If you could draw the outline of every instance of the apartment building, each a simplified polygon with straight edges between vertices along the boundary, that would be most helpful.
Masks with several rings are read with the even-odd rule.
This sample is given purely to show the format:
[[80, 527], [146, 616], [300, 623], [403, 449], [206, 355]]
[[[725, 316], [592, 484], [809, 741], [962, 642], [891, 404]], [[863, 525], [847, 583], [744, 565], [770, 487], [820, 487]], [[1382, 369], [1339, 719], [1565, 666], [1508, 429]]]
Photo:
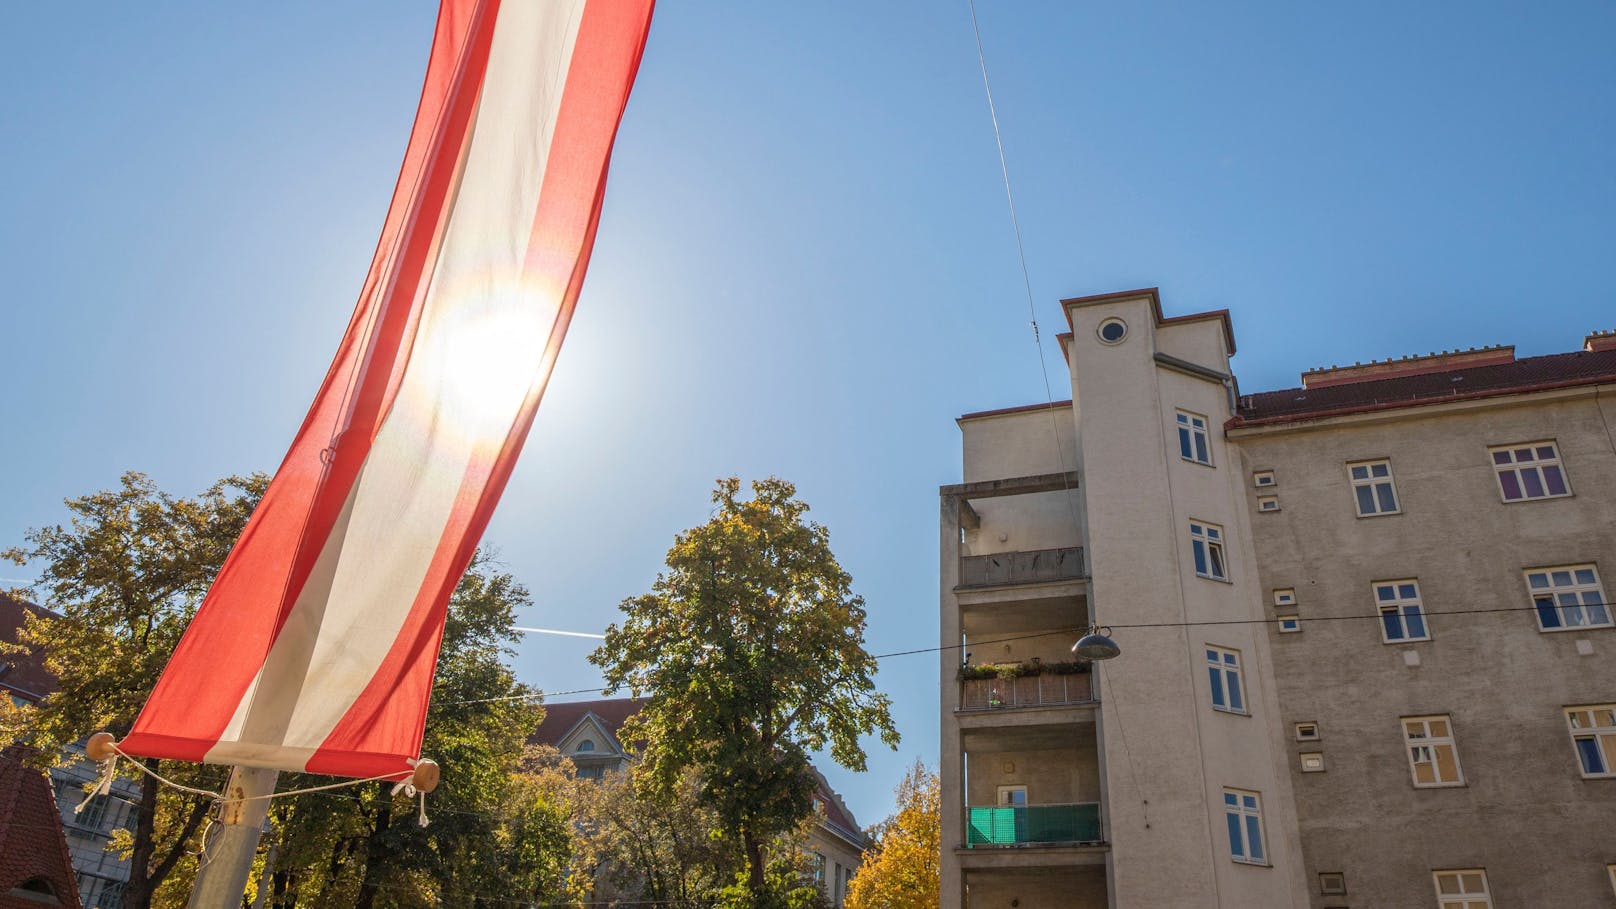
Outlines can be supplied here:
[[[1072, 400], [961, 416], [964, 482], [941, 488], [943, 891], [943, 907], [1434, 907], [1616, 906], [1616, 636], [1605, 587], [1616, 560], [1616, 333], [1589, 334], [1576, 352], [1520, 359], [1506, 346], [1311, 370], [1298, 388], [1242, 396], [1230, 368], [1235, 334], [1227, 311], [1164, 317], [1158, 293], [1148, 290], [1064, 300]], [[1069, 647], [1094, 624], [1108, 626], [1122, 654], [1094, 665], [1073, 661]]]

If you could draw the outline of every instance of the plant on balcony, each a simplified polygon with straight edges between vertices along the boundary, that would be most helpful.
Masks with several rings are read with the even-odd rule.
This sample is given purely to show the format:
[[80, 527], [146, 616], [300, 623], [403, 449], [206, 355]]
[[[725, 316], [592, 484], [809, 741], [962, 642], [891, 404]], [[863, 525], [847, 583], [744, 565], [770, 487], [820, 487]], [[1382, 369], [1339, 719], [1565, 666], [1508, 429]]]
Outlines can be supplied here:
[[1036, 659], [1027, 662], [992, 663], [960, 666], [957, 677], [961, 681], [988, 679], [1012, 679], [1045, 675], [1062, 675], [1085, 674], [1091, 672], [1091, 663], [1085, 660], [1045, 662]]

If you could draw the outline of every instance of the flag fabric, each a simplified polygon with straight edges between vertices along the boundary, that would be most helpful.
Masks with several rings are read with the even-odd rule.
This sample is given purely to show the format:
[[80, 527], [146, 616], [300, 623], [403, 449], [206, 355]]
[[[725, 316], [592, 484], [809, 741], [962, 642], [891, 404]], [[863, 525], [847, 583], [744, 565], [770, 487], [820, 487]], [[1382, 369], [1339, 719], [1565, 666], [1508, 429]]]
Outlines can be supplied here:
[[654, 0], [442, 0], [417, 118], [374, 259], [337, 355], [285, 459], [121, 747], [128, 754], [360, 777], [404, 773], [418, 756], [448, 599], [467, 565], [524, 442], [580, 291], [598, 222], [611, 148], [644, 48]]

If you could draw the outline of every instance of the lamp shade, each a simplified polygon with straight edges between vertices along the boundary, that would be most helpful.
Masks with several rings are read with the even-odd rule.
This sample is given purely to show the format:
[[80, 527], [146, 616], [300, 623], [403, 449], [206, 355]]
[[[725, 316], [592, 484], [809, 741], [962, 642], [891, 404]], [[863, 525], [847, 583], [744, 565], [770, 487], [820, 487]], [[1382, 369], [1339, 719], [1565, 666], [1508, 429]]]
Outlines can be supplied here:
[[1079, 657], [1090, 660], [1105, 660], [1113, 658], [1120, 654], [1120, 648], [1114, 640], [1096, 630], [1091, 630], [1073, 645], [1072, 652]]

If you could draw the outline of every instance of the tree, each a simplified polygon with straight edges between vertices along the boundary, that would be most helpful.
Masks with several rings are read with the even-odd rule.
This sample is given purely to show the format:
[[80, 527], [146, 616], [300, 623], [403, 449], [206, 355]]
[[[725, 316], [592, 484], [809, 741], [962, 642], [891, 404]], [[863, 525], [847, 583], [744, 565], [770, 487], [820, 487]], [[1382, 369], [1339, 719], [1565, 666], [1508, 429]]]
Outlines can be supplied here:
[[938, 905], [940, 889], [940, 783], [938, 775], [927, 770], [918, 760], [909, 770], [896, 789], [897, 811], [877, 828], [875, 847], [866, 854], [860, 869], [850, 883], [844, 909], [929, 909]]
[[[54, 525], [28, 531], [24, 545], [2, 553], [16, 564], [42, 562], [38, 581], [29, 590], [61, 617], [30, 616], [19, 633], [18, 647], [39, 649], [59, 688], [36, 707], [0, 716], [0, 735], [11, 741], [26, 737], [46, 761], [91, 732], [106, 730], [120, 737], [127, 733], [189, 620], [268, 483], [262, 474], [223, 479], [193, 499], [161, 493], [145, 474], [124, 473], [119, 487], [66, 501], [71, 526]], [[209, 807], [208, 800], [164, 790], [151, 777], [142, 777], [137, 826], [124, 840], [131, 862], [131, 877], [123, 893], [128, 909], [147, 909], [153, 893], [182, 859]], [[221, 769], [154, 760], [157, 771], [201, 788], [217, 788], [224, 781]]]
[[687, 770], [698, 774], [701, 801], [715, 810], [721, 824], [738, 835], [753, 903], [762, 903], [767, 890], [766, 843], [795, 829], [811, 812], [815, 782], [807, 754], [826, 748], [840, 765], [861, 772], [866, 764], [860, 736], [876, 733], [894, 749], [898, 741], [887, 697], [874, 690], [875, 659], [862, 646], [866, 615], [862, 598], [851, 593], [851, 579], [832, 554], [826, 528], [805, 518], [809, 506], [796, 498], [794, 485], [775, 477], [751, 483], [752, 499], [741, 500], [739, 479], [720, 479], [712, 497], [718, 507], [709, 521], [677, 536], [651, 592], [622, 602], [623, 623], [608, 627], [604, 643], [589, 659], [603, 669], [609, 693], [625, 687], [650, 699], [624, 727], [623, 740], [643, 743], [643, 762], [651, 784], [668, 793]]
[[700, 909], [708, 905], [707, 895], [732, 881], [741, 866], [731, 837], [726, 836], [715, 812], [700, 801], [697, 777], [690, 770], [682, 774], [670, 791], [660, 792], [641, 763], [619, 773], [610, 773], [597, 782], [579, 782], [576, 797], [577, 840], [575, 892], [591, 897], [585, 902], [603, 902], [615, 899], [652, 903], [671, 909]]

